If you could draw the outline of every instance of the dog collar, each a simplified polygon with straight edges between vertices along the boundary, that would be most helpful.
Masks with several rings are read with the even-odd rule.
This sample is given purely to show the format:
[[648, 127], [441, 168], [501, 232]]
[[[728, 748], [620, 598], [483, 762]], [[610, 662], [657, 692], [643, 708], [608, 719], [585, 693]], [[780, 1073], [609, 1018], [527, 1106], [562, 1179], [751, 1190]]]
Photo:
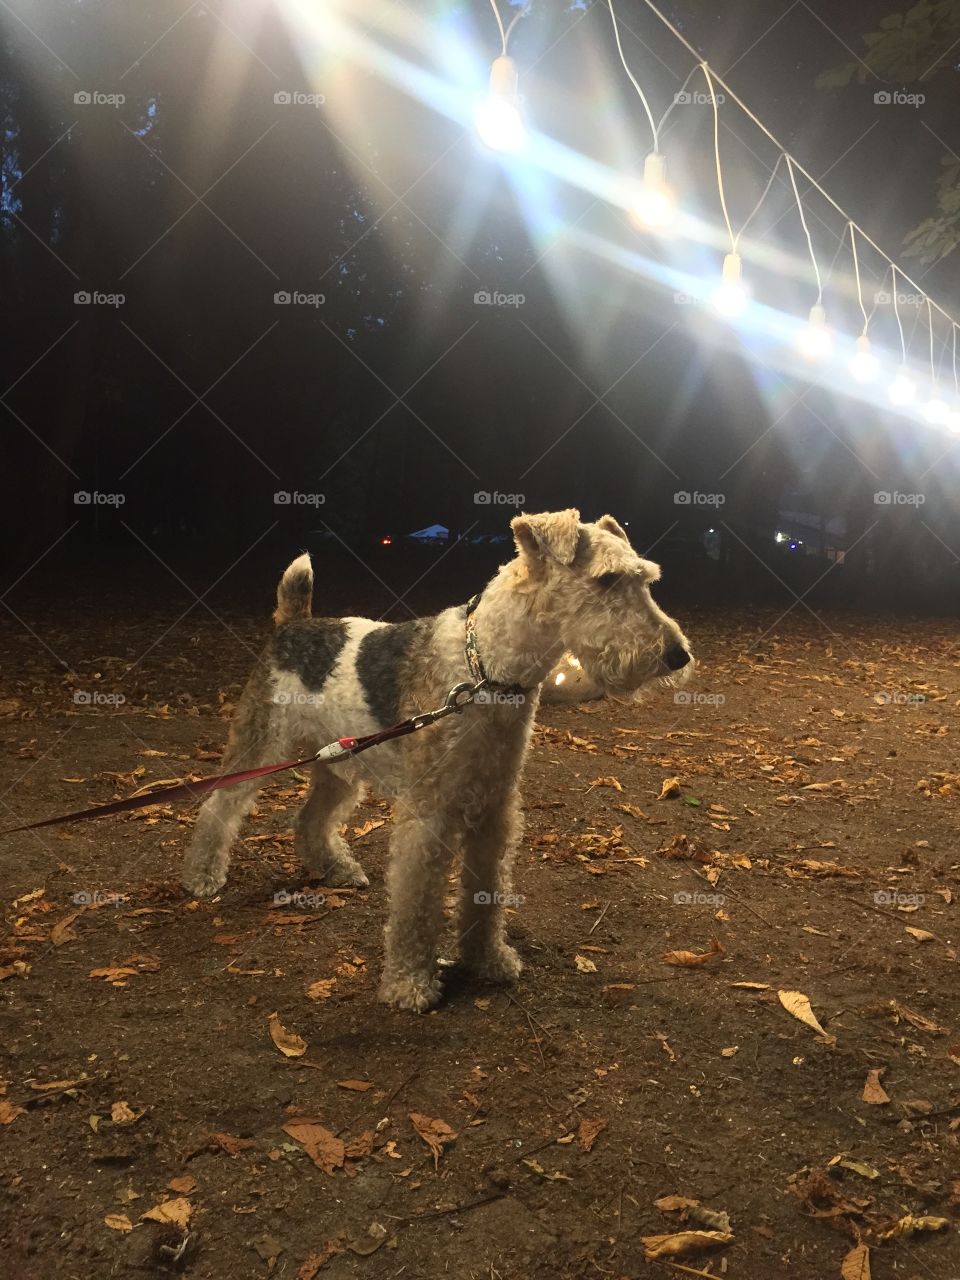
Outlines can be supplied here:
[[475, 628], [475, 615], [482, 593], [476, 593], [466, 605], [464, 652], [467, 664], [472, 677], [477, 684], [481, 684], [486, 688], [496, 689], [508, 693], [519, 694], [527, 691], [525, 686], [518, 684], [507, 685], [491, 680], [486, 673], [479, 651]]

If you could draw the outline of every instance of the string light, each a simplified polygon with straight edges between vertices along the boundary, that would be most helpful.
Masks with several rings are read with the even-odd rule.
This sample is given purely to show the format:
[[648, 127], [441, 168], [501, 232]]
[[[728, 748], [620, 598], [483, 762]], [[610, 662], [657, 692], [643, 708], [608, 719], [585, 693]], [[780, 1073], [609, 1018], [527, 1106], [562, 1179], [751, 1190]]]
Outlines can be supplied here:
[[622, 46], [613, 0], [607, 0], [617, 47], [621, 62], [627, 75], [641, 100], [651, 128], [653, 149], [645, 158], [642, 182], [632, 202], [632, 213], [642, 225], [653, 230], [662, 231], [671, 227], [676, 205], [676, 196], [666, 179], [666, 162], [659, 150], [659, 127], [654, 119], [650, 106], [641, 86], [631, 71]]
[[812, 240], [796, 181], [791, 156], [787, 153], [785, 157], [792, 188], [797, 204], [801, 223], [806, 239], [817, 284], [817, 300], [810, 310], [807, 327], [801, 333], [798, 340], [799, 351], [808, 359], [817, 360], [826, 355], [831, 345], [831, 336], [826, 324], [826, 313], [822, 303], [823, 287], [821, 275]]
[[516, 64], [508, 55], [509, 38], [515, 24], [525, 14], [525, 10], [519, 11], [505, 30], [496, 0], [490, 0], [500, 33], [502, 49], [501, 54], [492, 64], [487, 97], [478, 104], [475, 113], [475, 125], [481, 141], [492, 150], [517, 153], [525, 145], [526, 133], [521, 112], [518, 84], [519, 78]]
[[864, 322], [862, 331], [856, 342], [856, 351], [850, 363], [850, 373], [854, 380], [862, 385], [876, 380], [880, 372], [880, 362], [872, 352], [868, 331], [872, 313], [868, 315], [863, 299], [862, 284], [857, 249], [855, 224], [848, 220], [847, 226], [850, 232], [852, 253], [858, 301]]
[[735, 318], [743, 312], [749, 300], [749, 293], [742, 280], [742, 263], [739, 253], [733, 252], [726, 255], [723, 262], [721, 282], [714, 291], [712, 297], [713, 304], [718, 311], [727, 318]]
[[876, 380], [880, 372], [880, 362], [872, 351], [869, 337], [864, 332], [856, 339], [856, 351], [850, 362], [850, 372], [855, 381], [861, 384], [867, 384]]
[[923, 414], [927, 421], [933, 425], [946, 425], [951, 415], [950, 405], [939, 395], [939, 376], [935, 366], [934, 355], [934, 326], [932, 305], [927, 297], [927, 309], [929, 333], [932, 396], [923, 404]]

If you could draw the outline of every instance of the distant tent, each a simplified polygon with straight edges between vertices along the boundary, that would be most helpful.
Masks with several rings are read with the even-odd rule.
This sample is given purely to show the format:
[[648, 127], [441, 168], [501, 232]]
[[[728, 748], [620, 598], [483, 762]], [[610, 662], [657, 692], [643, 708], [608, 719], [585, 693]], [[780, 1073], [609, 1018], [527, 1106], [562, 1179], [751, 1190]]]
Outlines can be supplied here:
[[449, 529], [439, 524], [433, 524], [419, 531], [408, 534], [409, 537], [424, 543], [435, 543], [447, 541], [449, 537]]

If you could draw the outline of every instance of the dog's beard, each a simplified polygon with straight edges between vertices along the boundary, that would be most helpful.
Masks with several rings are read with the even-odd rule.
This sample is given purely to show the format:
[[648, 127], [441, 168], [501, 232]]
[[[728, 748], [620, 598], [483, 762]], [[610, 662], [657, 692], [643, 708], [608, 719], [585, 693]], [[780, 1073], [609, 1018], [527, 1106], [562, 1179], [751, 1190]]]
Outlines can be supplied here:
[[691, 663], [676, 671], [670, 671], [663, 662], [660, 646], [649, 645], [632, 649], [615, 648], [593, 651], [584, 651], [578, 655], [585, 673], [606, 696], [628, 700], [638, 699], [655, 687], [677, 688], [689, 678]]

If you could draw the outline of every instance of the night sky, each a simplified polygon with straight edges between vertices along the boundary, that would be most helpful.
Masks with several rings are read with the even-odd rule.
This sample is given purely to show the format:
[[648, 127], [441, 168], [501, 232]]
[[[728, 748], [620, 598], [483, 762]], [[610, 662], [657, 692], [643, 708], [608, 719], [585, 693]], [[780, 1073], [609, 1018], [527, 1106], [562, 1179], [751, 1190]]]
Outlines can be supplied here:
[[[820, 553], [853, 548], [868, 570], [908, 554], [937, 582], [955, 565], [957, 452], [944, 432], [824, 385], [775, 350], [764, 322], [730, 328], [676, 286], [717, 278], [725, 249], [713, 158], [713, 109], [701, 101], [677, 105], [660, 140], [683, 209], [709, 230], [702, 239], [657, 240], [577, 179], [582, 172], [639, 173], [652, 139], [640, 103], [618, 61], [606, 4], [538, 0], [511, 37], [528, 127], [564, 150], [566, 179], [485, 150], [457, 114], [482, 89], [500, 40], [489, 4], [122, 3], [118, 0], [12, 3], [0, 16], [3, 153], [0, 223], [4, 303], [1, 507], [11, 580], [57, 541], [46, 567], [127, 553], [142, 544], [194, 555], [214, 547], [278, 546], [372, 546], [437, 522], [468, 537], [504, 531], [513, 512], [577, 505], [589, 519], [608, 509], [629, 522], [637, 545], [664, 559], [782, 554], [776, 530]], [[721, 5], [688, 1], [664, 11], [855, 220], [916, 277], [925, 270], [902, 257], [902, 237], [932, 211], [942, 158], [960, 147], [955, 69], [898, 87], [868, 75], [840, 89], [818, 89], [817, 76], [855, 58], [891, 4], [745, 0]], [[794, 198], [782, 167], [743, 244], [754, 297], [803, 321], [816, 295]], [[619, 0], [625, 55], [660, 116], [682, 86], [694, 61], [640, 0]], [[725, 188], [733, 224], [742, 225], [768, 180], [778, 152], [730, 102], [719, 107]], [[825, 289], [829, 323], [852, 339], [861, 327], [843, 221], [800, 180]], [[958, 278], [955, 253], [923, 275], [923, 287], [951, 311]], [[905, 311], [912, 355], [926, 359], [926, 312]], [[882, 261], [865, 249], [861, 264], [869, 299], [882, 287]], [[876, 491], [922, 494], [906, 511], [878, 509]], [[890, 308], [877, 317], [877, 348], [894, 353]], [[922, 92], [922, 105], [876, 103], [876, 92]], [[677, 502], [676, 493], [722, 495], [718, 505]]]

